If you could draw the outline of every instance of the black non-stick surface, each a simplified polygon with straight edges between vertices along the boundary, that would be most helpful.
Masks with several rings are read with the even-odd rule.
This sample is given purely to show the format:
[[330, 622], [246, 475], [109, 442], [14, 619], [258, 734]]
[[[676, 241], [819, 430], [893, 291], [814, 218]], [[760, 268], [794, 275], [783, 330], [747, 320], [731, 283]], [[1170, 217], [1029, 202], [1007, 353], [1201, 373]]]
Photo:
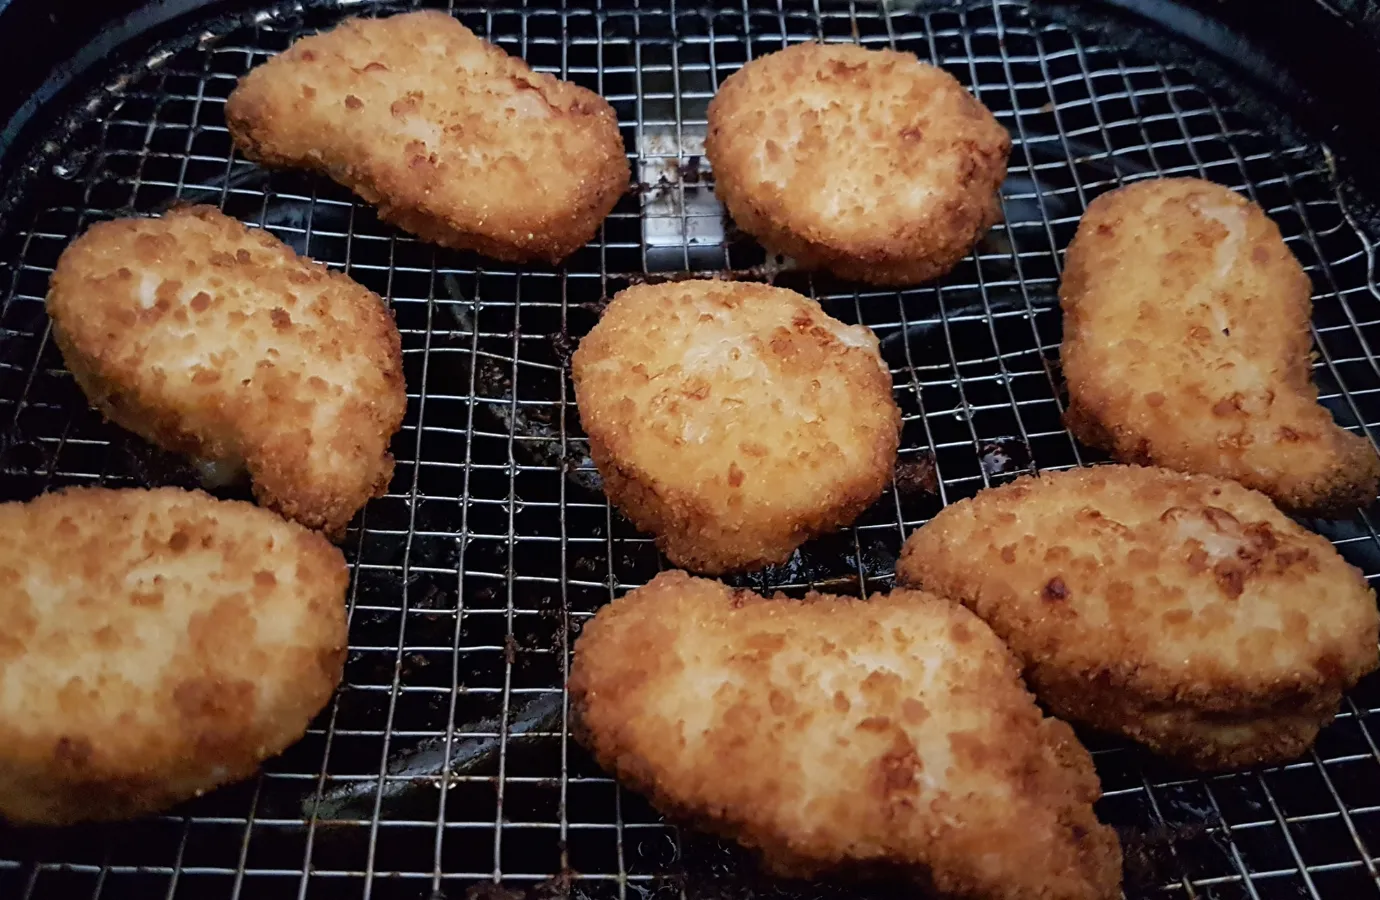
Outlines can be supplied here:
[[[594, 610], [665, 565], [604, 499], [587, 455], [566, 373], [569, 353], [610, 295], [632, 282], [695, 268], [774, 276], [760, 249], [724, 228], [701, 153], [706, 103], [719, 82], [748, 58], [809, 37], [899, 46], [942, 64], [976, 92], [1015, 136], [1002, 225], [957, 270], [934, 285], [883, 292], [785, 272], [775, 281], [818, 296], [835, 316], [871, 326], [880, 335], [906, 421], [897, 484], [847, 533], [808, 544], [789, 565], [741, 579], [756, 588], [885, 589], [903, 538], [945, 504], [1024, 471], [1098, 461], [1062, 429], [1056, 293], [1062, 254], [1089, 199], [1119, 183], [1156, 174], [1199, 174], [1242, 191], [1267, 208], [1313, 277], [1319, 381], [1326, 405], [1351, 429], [1380, 424], [1380, 309], [1373, 241], [1317, 139], [1289, 127], [1271, 106], [1165, 37], [1084, 11], [1006, 0], [930, 5], [819, 2], [816, 6], [671, 6], [652, 0], [587, 10], [536, 6], [455, 9], [467, 25], [536, 65], [600, 91], [615, 105], [641, 187], [624, 198], [595, 241], [559, 268], [517, 268], [431, 247], [380, 224], [371, 209], [321, 177], [262, 171], [232, 154], [221, 108], [237, 77], [297, 36], [367, 7], [266, 8], [256, 16], [198, 23], [179, 44], [146, 47], [137, 64], [71, 101], [76, 125], [53, 128], [54, 149], [18, 187], [18, 206], [0, 240], [0, 499], [26, 498], [63, 484], [194, 484], [193, 473], [92, 414], [50, 340], [42, 299], [54, 260], [75, 234], [99, 218], [160, 211], [178, 200], [215, 203], [388, 297], [403, 336], [410, 411], [392, 448], [400, 463], [388, 496], [370, 504], [349, 532], [351, 645], [344, 686], [304, 739], [257, 777], [145, 822], [51, 833], [0, 829], [0, 897], [459, 897], [472, 894], [600, 897], [835, 896], [831, 886], [764, 883], [731, 847], [668, 827], [639, 797], [619, 790], [569, 739], [563, 686], [570, 639]], [[1352, 696], [1313, 754], [1290, 766], [1203, 779], [1185, 776], [1119, 743], [1089, 735], [1106, 793], [1098, 811], [1126, 837], [1129, 897], [1378, 897], [1374, 854], [1380, 849], [1380, 765], [1373, 684]], [[1368, 513], [1348, 522], [1313, 523], [1372, 578], [1380, 571], [1380, 540]]]

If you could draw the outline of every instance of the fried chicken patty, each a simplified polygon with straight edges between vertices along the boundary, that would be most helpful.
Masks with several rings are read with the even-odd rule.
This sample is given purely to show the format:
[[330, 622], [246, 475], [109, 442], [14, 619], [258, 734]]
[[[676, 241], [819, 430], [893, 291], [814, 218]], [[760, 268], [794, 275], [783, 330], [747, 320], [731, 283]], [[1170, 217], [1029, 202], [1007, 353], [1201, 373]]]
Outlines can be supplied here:
[[1081, 441], [1111, 452], [1118, 460], [1228, 477], [1268, 495], [1290, 513], [1341, 517], [1370, 504], [1376, 496], [1380, 459], [1368, 440], [1340, 428], [1321, 405], [1311, 377], [1310, 280], [1265, 212], [1229, 189], [1194, 178], [1148, 180], [1102, 195], [1090, 205], [1069, 248], [1060, 295], [1065, 318], [1061, 359], [1069, 390], [1068, 426]]
[[1031, 687], [1054, 714], [1133, 738], [1161, 753], [1198, 768], [1213, 769], [1290, 760], [1305, 751], [1336, 712], [1343, 692], [1378, 665], [1376, 598], [1359, 571], [1344, 561], [1328, 541], [1299, 527], [1264, 496], [1229, 480], [1133, 466], [1103, 466], [1024, 478], [951, 505], [907, 540], [898, 565], [898, 582], [959, 600], [983, 618], [1023, 661]]
[[876, 337], [864, 326], [848, 326], [825, 314], [818, 303], [792, 291], [759, 284], [700, 280], [632, 287], [618, 294], [572, 357], [572, 372], [580, 417], [609, 498], [639, 529], [653, 533], [666, 556], [677, 566], [712, 574], [783, 562], [808, 538], [846, 526], [881, 494], [890, 478], [899, 442], [900, 415]]
[[248, 158], [266, 165], [320, 170], [379, 208], [379, 218], [441, 246], [478, 251], [500, 260], [558, 262], [588, 241], [629, 185], [630, 172], [615, 113], [603, 98], [584, 88], [537, 71], [479, 37], [445, 12], [421, 11], [375, 19], [351, 19], [329, 31], [303, 38], [242, 78], [225, 105], [226, 120], [235, 143]]
[[295, 742], [331, 695], [341, 676], [346, 646], [345, 592], [349, 580], [343, 556], [325, 538], [258, 507], [177, 489], [121, 490], [81, 488], [43, 496], [29, 503], [0, 503], [0, 680], [0, 816], [16, 823], [58, 825], [81, 821], [121, 819], [159, 811], [217, 786], [250, 776], [261, 762]]
[[599, 611], [577, 640], [569, 685], [577, 735], [598, 762], [668, 815], [738, 841], [759, 853], [770, 872], [803, 878], [837, 870], [887, 869], [945, 893], [980, 900], [1102, 900], [1119, 896], [1120, 852], [1115, 832], [1097, 821], [1091, 805], [1101, 793], [1090, 757], [1065, 723], [1043, 716], [1020, 680], [1016, 660], [983, 623], [956, 604], [913, 590], [861, 599], [812, 594], [804, 600], [765, 597], [679, 572], [667, 572]]
[[264, 231], [252, 230], [208, 206], [177, 209], [159, 218], [122, 219], [95, 225], [63, 251], [52, 277], [46, 305], [66, 364], [94, 407], [115, 423], [164, 448], [247, 470], [259, 501], [293, 520], [337, 537], [366, 501], [385, 492], [394, 467], [388, 446], [404, 415], [406, 404], [399, 333], [383, 300], [351, 279], [304, 258]]
[[788, 255], [805, 267], [826, 269], [846, 278], [877, 284], [909, 284], [937, 277], [952, 269], [1001, 216], [998, 189], [1004, 179], [1011, 141], [1005, 129], [953, 76], [906, 53], [840, 44], [805, 43], [757, 58], [726, 79], [709, 105], [706, 153], [712, 165], [717, 194], [738, 226], [773, 252]]

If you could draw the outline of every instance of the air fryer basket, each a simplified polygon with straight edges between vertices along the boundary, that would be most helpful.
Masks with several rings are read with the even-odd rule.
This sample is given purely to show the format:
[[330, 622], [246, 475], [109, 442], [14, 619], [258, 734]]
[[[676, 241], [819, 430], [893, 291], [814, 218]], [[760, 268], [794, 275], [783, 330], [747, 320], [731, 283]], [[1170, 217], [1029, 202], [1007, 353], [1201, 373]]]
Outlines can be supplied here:
[[[948, 503], [1027, 471], [1098, 462], [1063, 429], [1056, 292], [1064, 250], [1088, 201], [1110, 187], [1157, 174], [1199, 175], [1240, 190], [1266, 207], [1313, 278], [1320, 392], [1340, 423], [1358, 432], [1380, 427], [1380, 287], [1374, 265], [1378, 230], [1317, 132], [1299, 127], [1241, 76], [1150, 24], [1096, 4], [1073, 6], [1015, 1], [678, 5], [670, 0], [608, 0], [597, 9], [513, 1], [452, 9], [469, 27], [539, 67], [599, 90], [616, 108], [637, 181], [593, 242], [558, 268], [514, 266], [433, 247], [380, 224], [372, 209], [323, 177], [261, 170], [233, 154], [221, 108], [237, 77], [300, 35], [352, 15], [402, 8], [345, 2], [200, 12], [136, 41], [123, 66], [71, 89], [23, 165], [13, 164], [0, 219], [0, 499], [24, 499], [65, 484], [195, 484], [195, 473], [91, 413], [51, 341], [42, 299], [57, 255], [83, 228], [105, 217], [163, 211], [176, 202], [209, 202], [355, 278], [391, 301], [402, 334], [409, 402], [392, 489], [359, 515], [343, 545], [352, 564], [349, 659], [342, 688], [302, 741], [252, 779], [140, 823], [52, 832], [0, 828], [0, 898], [833, 897], [835, 886], [769, 883], [732, 846], [666, 825], [638, 796], [621, 790], [570, 740], [564, 683], [571, 641], [596, 608], [664, 567], [653, 546], [606, 503], [587, 453], [568, 379], [568, 355], [611, 295], [629, 284], [696, 271], [770, 280], [818, 297], [832, 314], [878, 332], [906, 421], [895, 485], [849, 531], [806, 545], [789, 564], [739, 579], [757, 589], [885, 590], [904, 536]], [[724, 77], [753, 56], [812, 38], [899, 47], [941, 64], [977, 93], [1015, 137], [1001, 225], [947, 278], [903, 291], [875, 290], [784, 270], [723, 220], [702, 153], [707, 101]], [[1126, 839], [1128, 897], [1380, 898], [1380, 761], [1374, 682], [1353, 693], [1312, 754], [1288, 766], [1197, 779], [1118, 742], [1088, 734], [1106, 795], [1098, 810]], [[1380, 540], [1372, 512], [1341, 523], [1311, 522], [1372, 579], [1380, 570]], [[898, 886], [869, 885], [860, 894], [895, 897]], [[1338, 5], [1368, 23], [1369, 3]]]

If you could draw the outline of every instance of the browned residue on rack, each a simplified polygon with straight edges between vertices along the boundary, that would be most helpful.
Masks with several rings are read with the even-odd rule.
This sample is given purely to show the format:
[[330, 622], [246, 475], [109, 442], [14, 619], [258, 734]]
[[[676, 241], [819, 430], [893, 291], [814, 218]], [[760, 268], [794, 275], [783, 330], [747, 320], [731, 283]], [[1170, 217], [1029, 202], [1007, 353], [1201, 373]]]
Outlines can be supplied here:
[[937, 493], [939, 482], [936, 464], [932, 454], [925, 452], [910, 458], [898, 461], [895, 466], [894, 483], [897, 490], [903, 497], [923, 493]]

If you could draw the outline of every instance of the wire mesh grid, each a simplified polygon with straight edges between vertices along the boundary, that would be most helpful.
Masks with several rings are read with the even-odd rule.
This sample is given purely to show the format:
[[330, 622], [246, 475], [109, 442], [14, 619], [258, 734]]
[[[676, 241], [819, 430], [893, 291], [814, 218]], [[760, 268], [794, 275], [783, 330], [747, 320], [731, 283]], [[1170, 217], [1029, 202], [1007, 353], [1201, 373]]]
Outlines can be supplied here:
[[[663, 561], [603, 498], [577, 418], [566, 362], [608, 297], [630, 283], [690, 269], [764, 276], [819, 298], [834, 315], [878, 332], [905, 421], [895, 485], [847, 532], [807, 544], [788, 564], [741, 578], [748, 587], [849, 592], [887, 588], [903, 537], [947, 503], [1024, 472], [1098, 461], [1062, 429], [1056, 292], [1062, 252], [1088, 200], [1127, 180], [1157, 174], [1196, 174], [1241, 190], [1269, 210], [1314, 280], [1318, 379], [1325, 404], [1351, 429], [1380, 427], [1380, 305], [1372, 235], [1351, 215], [1322, 145], [1279, 127], [1243, 94], [1192, 65], [1146, 53], [1136, 34], [1067, 10], [1004, 0], [886, 8], [860, 2], [693, 7], [611, 0], [599, 8], [452, 8], [465, 24], [540, 68], [591, 87], [614, 104], [637, 181], [592, 243], [560, 267], [516, 267], [434, 248], [380, 224], [371, 209], [322, 177], [260, 170], [232, 153], [221, 108], [237, 77], [300, 35], [367, 6], [286, 6], [208, 25], [193, 43], [151, 48], [138, 67], [90, 94], [96, 111], [63, 139], [61, 151], [24, 185], [30, 211], [0, 236], [0, 499], [27, 498], [62, 484], [193, 484], [191, 470], [99, 420], [61, 365], [42, 305], [48, 275], [65, 244], [92, 221], [190, 201], [214, 203], [387, 297], [402, 333], [409, 403], [390, 492], [359, 515], [344, 544], [352, 566], [349, 656], [342, 689], [300, 742], [255, 778], [136, 824], [45, 833], [0, 828], [0, 897], [465, 897], [501, 883], [500, 896], [719, 896], [746, 867], [732, 848], [675, 829], [600, 772], [570, 739], [564, 685], [572, 636], [600, 604], [655, 575]], [[949, 69], [995, 112], [1015, 138], [1001, 226], [941, 282], [900, 291], [867, 290], [780, 268], [725, 224], [702, 153], [706, 104], [723, 77], [754, 56], [812, 37], [902, 48]], [[1380, 758], [1374, 685], [1361, 686], [1309, 756], [1289, 766], [1203, 779], [1186, 776], [1118, 743], [1088, 734], [1106, 794], [1098, 812], [1127, 839], [1128, 896], [1354, 898], [1380, 895]], [[1372, 580], [1380, 571], [1380, 542], [1372, 516], [1315, 524]], [[792, 885], [776, 896], [815, 895], [830, 889]]]

